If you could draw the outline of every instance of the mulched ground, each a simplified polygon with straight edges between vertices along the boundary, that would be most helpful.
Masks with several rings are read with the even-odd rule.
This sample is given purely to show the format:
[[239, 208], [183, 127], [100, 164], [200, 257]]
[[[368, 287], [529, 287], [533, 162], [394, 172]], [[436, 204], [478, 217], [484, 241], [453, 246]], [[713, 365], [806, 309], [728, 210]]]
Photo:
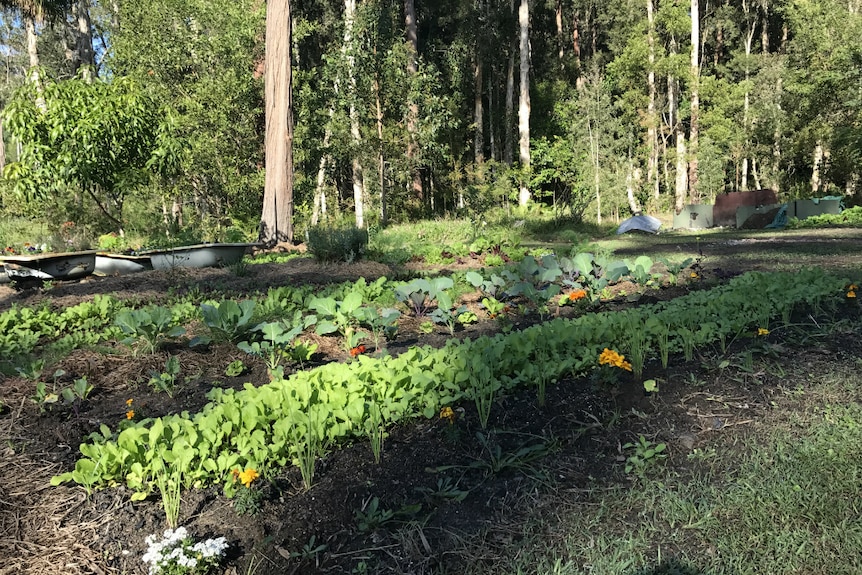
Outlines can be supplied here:
[[[670, 464], [685, 467], [685, 456], [693, 447], [709, 444], [719, 432], [750, 425], [766, 412], [783, 381], [766, 373], [755, 380], [730, 381], [676, 358], [670, 371], [648, 364], [645, 376], [662, 380], [660, 394], [648, 395], [629, 378], [612, 387], [586, 379], [567, 379], [549, 388], [546, 407], [538, 407], [532, 390], [503, 398], [493, 406], [489, 430], [481, 430], [472, 404], [460, 405], [454, 425], [440, 419], [414, 421], [391, 430], [378, 465], [366, 443], [336, 447], [318, 461], [314, 488], [303, 492], [298, 470], [289, 469], [260, 483], [263, 507], [256, 515], [240, 515], [215, 487], [184, 494], [181, 521], [197, 537], [226, 536], [231, 548], [224, 574], [344, 573], [359, 572], [416, 574], [465, 572], [468, 561], [483, 560], [458, 553], [465, 545], [483, 541], [489, 550], [518, 541], [517, 521], [531, 512], [544, 493], [568, 493], [576, 499], [599, 487], [626, 483], [621, 446], [641, 435], [669, 444]], [[64, 383], [85, 374], [96, 387], [91, 400], [76, 413], [60, 406], [42, 413], [32, 401], [33, 383], [18, 377], [0, 378], [0, 450], [4, 463], [0, 485], [0, 574], [143, 573], [144, 536], [164, 530], [164, 516], [157, 498], [132, 504], [124, 487], [87, 494], [78, 486], [49, 487], [50, 477], [74, 466], [78, 445], [103, 422], [115, 427], [124, 417], [131, 398], [138, 418], [201, 408], [206, 402], [204, 395], [214, 384], [240, 389], [245, 382], [267, 383], [265, 366], [231, 345], [218, 345], [206, 351], [177, 347], [135, 359], [124, 346], [75, 351], [50, 370], [64, 369]], [[14, 304], [33, 306], [48, 297], [54, 306], [70, 306], [104, 292], [130, 300], [163, 302], [183, 289], [231, 295], [262, 291], [269, 286], [394, 277], [407, 273], [375, 262], [321, 266], [306, 258], [282, 264], [254, 265], [246, 277], [234, 277], [228, 269], [158, 272], [53, 285], [49, 291], [16, 291], [0, 285], [0, 311]], [[173, 399], [145, 385], [152, 372], [160, 372], [169, 353], [179, 355], [182, 381]], [[815, 365], [842, 351], [845, 342], [838, 338], [822, 349], [786, 350], [788, 360]], [[389, 351], [396, 353], [413, 344], [441, 345], [447, 334], [424, 335], [407, 325]], [[621, 297], [603, 308], [616, 309], [678, 295], [699, 285], [690, 284], [637, 299]], [[339, 343], [321, 337], [316, 363], [346, 359]], [[499, 330], [497, 322], [485, 321], [457, 335], [474, 337]], [[224, 368], [234, 359], [242, 359], [250, 370], [237, 378], [224, 375]], [[741, 271], [701, 269], [702, 277], [723, 279]], [[705, 384], [695, 389], [688, 382], [693, 372]], [[637, 286], [621, 285], [616, 293], [634, 294]]]

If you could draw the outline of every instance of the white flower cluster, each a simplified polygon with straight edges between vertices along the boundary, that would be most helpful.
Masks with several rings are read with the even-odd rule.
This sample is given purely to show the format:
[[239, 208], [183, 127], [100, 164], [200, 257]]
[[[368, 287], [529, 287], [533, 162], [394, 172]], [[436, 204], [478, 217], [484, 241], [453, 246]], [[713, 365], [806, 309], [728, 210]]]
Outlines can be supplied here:
[[205, 573], [212, 567], [217, 565], [228, 546], [224, 537], [209, 539], [193, 544], [187, 530], [183, 526], [173, 530], [169, 529], [164, 532], [161, 540], [157, 540], [156, 535], [148, 535], [145, 540], [149, 550], [142, 557], [143, 562], [149, 564], [149, 575], [177, 575], [193, 573]]

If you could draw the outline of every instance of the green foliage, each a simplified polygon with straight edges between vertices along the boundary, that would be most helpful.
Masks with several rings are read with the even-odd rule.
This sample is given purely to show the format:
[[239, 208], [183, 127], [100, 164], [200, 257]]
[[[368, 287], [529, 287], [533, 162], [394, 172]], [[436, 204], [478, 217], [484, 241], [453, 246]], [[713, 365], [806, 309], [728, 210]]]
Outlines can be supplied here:
[[351, 225], [337, 227], [319, 226], [309, 228], [307, 238], [308, 251], [320, 262], [343, 262], [350, 263], [362, 259], [368, 244], [368, 232]]
[[[73, 199], [83, 193], [118, 230], [124, 226], [123, 204], [126, 196], [154, 176], [169, 176], [175, 173], [180, 149], [175, 138], [172, 114], [130, 79], [115, 77], [109, 82], [99, 80], [92, 82], [76, 79], [59, 82], [44, 80], [40, 89], [32, 84], [26, 84], [4, 108], [3, 121], [10, 132], [23, 146], [19, 160], [7, 165], [3, 176], [14, 181], [19, 199], [34, 213], [47, 216], [53, 214], [46, 208], [61, 199], [74, 215]], [[40, 97], [44, 107], [37, 105]]]
[[231, 377], [236, 377], [242, 375], [247, 369], [244, 363], [240, 360], [234, 360], [228, 364], [224, 372], [226, 376]]
[[153, 354], [165, 339], [177, 338], [185, 333], [185, 327], [175, 325], [170, 309], [160, 306], [150, 306], [145, 308], [134, 310], [125, 310], [116, 315], [114, 322], [128, 337], [120, 341], [126, 345], [137, 345], [136, 353]]
[[[528, 367], [546, 357], [543, 376], [548, 383], [564, 374], [581, 374], [595, 369], [601, 349], [622, 343], [634, 318], [612, 311], [569, 319], [560, 318], [510, 334], [462, 341], [450, 340], [443, 348], [414, 347], [397, 356], [359, 357], [348, 363], [333, 363], [274, 379], [270, 384], [257, 387], [248, 384], [242, 391], [212, 389], [209, 404], [197, 414], [182, 413], [134, 423], [117, 434], [82, 444], [80, 468], [57, 476], [53, 481], [87, 481], [89, 485], [123, 483], [138, 494], [152, 492], [154, 466], [166, 459], [181, 467], [184, 480], [192, 484], [222, 483], [229, 494], [234, 488], [230, 470], [242, 465], [271, 470], [292, 463], [300, 468], [307, 487], [313, 484], [314, 461], [330, 446], [366, 434], [367, 405], [377, 403], [382, 421], [392, 424], [416, 417], [436, 418], [442, 405], [451, 405], [462, 399], [473, 399], [486, 426], [494, 398], [520, 386], [535, 385], [536, 374]], [[846, 279], [826, 275], [819, 271], [802, 269], [791, 273], [748, 273], [710, 290], [698, 290], [668, 302], [643, 306], [626, 313], [638, 315], [636, 323], [643, 326], [646, 342], [658, 337], [654, 330], [669, 326], [669, 352], [679, 353], [683, 347], [677, 332], [688, 328], [694, 347], [717, 342], [721, 334], [735, 334], [744, 329], [755, 329], [769, 318], [780, 318], [788, 307], [803, 306], [814, 314], [834, 309], [845, 298]]]
[[795, 218], [788, 220], [787, 229], [808, 229], [838, 227], [862, 227], [862, 206], [854, 206], [844, 210], [839, 214], [825, 214], [809, 217], [801, 220]]
[[[406, 304], [417, 318], [424, 318], [438, 302], [441, 295], [447, 290], [453, 287], [454, 283], [450, 277], [437, 277], [432, 279], [418, 278], [396, 287], [395, 291], [397, 300]], [[451, 308], [451, 297], [448, 300]]]
[[358, 530], [362, 533], [369, 533], [381, 527], [386, 523], [394, 519], [396, 513], [389, 509], [381, 508], [379, 498], [374, 497], [364, 503], [363, 507], [355, 512], [355, 521]]
[[302, 333], [302, 325], [294, 325], [283, 321], [281, 322], [267, 322], [257, 325], [252, 331], [261, 333], [262, 341], [243, 341], [238, 344], [239, 349], [251, 355], [261, 357], [265, 362], [270, 372], [274, 372], [285, 359], [295, 359], [299, 361], [306, 361], [316, 348], [313, 349], [306, 347], [299, 353], [297, 348], [303, 346], [295, 346], [294, 341], [296, 337]]
[[655, 443], [646, 439], [642, 434], [636, 442], [623, 444], [622, 449], [632, 451], [631, 455], [626, 457], [625, 473], [633, 473], [639, 477], [644, 477], [648, 469], [657, 464], [657, 462], [667, 457], [665, 451], [667, 446], [663, 443]]
[[180, 365], [178, 356], [170, 355], [166, 361], [163, 372], [154, 372], [149, 381], [149, 385], [154, 391], [166, 393], [169, 397], [173, 397], [173, 395], [176, 383], [176, 379], [180, 372]]
[[219, 303], [202, 303], [200, 307], [203, 317], [204, 324], [210, 329], [210, 336], [198, 336], [192, 339], [189, 345], [206, 345], [213, 340], [220, 341], [236, 341], [251, 329], [251, 322], [257, 303], [253, 300], [245, 300], [238, 303], [232, 300], [225, 300]]

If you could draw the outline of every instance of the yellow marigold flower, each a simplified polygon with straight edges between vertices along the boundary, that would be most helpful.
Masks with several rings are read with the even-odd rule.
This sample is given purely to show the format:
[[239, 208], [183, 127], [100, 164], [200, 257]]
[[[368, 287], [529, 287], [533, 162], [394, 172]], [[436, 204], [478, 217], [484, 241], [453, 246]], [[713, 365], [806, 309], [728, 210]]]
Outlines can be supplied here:
[[847, 289], [849, 290], [847, 291], [854, 291], [859, 288], [858, 287], [856, 284], [850, 284]]
[[131, 420], [134, 418], [135, 414], [134, 410], [130, 410], [126, 412], [126, 416], [127, 420]]
[[131, 406], [133, 402], [133, 399], [131, 398], [129, 399], [127, 399], [125, 403], [126, 403], [127, 406]]
[[248, 468], [244, 471], [239, 473], [239, 477], [240, 481], [245, 487], [249, 488], [252, 482], [259, 477], [258, 472], [252, 468]]
[[625, 361], [621, 361], [618, 367], [625, 370], [630, 372], [632, 371], [632, 367], [630, 363]]
[[847, 292], [846, 297], [849, 298], [855, 298], [856, 296], [856, 294], [854, 290], [851, 290]]
[[699, 276], [698, 275], [696, 272], [691, 272], [690, 274], [690, 278], [694, 279], [698, 279]]
[[757, 335], [760, 336], [764, 336], [769, 334], [770, 332], [768, 329], [764, 328], [758, 328]]
[[440, 419], [447, 419], [450, 425], [454, 423], [455, 419], [455, 414], [451, 407], [447, 406], [442, 409], [440, 413]]

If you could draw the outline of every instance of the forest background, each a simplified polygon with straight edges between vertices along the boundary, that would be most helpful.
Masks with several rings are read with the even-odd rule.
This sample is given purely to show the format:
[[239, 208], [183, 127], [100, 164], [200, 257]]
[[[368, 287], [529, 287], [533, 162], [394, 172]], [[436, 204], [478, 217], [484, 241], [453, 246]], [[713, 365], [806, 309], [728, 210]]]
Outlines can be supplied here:
[[72, 220], [95, 236], [110, 232], [147, 238], [158, 231], [231, 242], [258, 236], [266, 186], [265, 93], [267, 11], [288, 11], [290, 24], [281, 31], [290, 48], [292, 179], [278, 197], [291, 203], [290, 240], [315, 224], [349, 222], [372, 230], [388, 223], [457, 214], [480, 221], [496, 209], [511, 211], [549, 208], [557, 218], [603, 222], [639, 212], [666, 213], [690, 203], [710, 203], [721, 192], [773, 188], [783, 200], [839, 194], [852, 203], [859, 197], [862, 142], [862, 0], [534, 0], [347, 0], [339, 1], [256, 0], [3, 0], [0, 40], [5, 75], [0, 88], [2, 111], [0, 210], [4, 218], [37, 221], [52, 229]]

